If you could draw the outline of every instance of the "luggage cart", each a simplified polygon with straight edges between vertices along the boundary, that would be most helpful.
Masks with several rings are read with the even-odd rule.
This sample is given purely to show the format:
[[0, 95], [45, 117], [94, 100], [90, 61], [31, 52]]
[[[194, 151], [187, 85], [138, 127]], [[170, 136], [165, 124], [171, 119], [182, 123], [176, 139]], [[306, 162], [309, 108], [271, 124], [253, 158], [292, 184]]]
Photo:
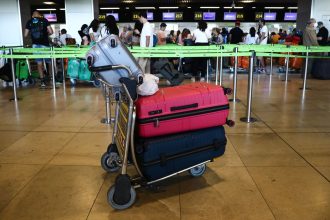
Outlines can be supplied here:
[[[114, 209], [121, 210], [126, 209], [133, 205], [136, 199], [136, 188], [149, 186], [156, 182], [163, 180], [183, 172], [188, 171], [194, 177], [202, 176], [206, 169], [206, 163], [212, 160], [208, 160], [203, 162], [155, 180], [151, 181], [144, 177], [140, 167], [139, 166], [135, 153], [136, 152], [134, 142], [136, 112], [135, 109], [134, 102], [137, 97], [136, 88], [138, 83], [135, 79], [121, 78], [122, 87], [112, 85], [103, 78], [99, 73], [103, 71], [124, 69], [128, 72], [130, 77], [133, 77], [131, 70], [127, 67], [123, 65], [106, 65], [108, 66], [94, 67], [90, 67], [90, 69], [98, 80], [105, 85], [110, 87], [115, 94], [116, 99], [118, 103], [115, 110], [115, 121], [112, 142], [101, 158], [101, 165], [104, 170], [108, 172], [115, 172], [120, 170], [120, 174], [116, 178], [115, 182], [109, 189], [107, 195], [108, 202]], [[129, 176], [127, 169], [128, 165], [133, 165], [137, 171], [138, 175], [134, 177]], [[137, 80], [142, 83], [141, 79]]]

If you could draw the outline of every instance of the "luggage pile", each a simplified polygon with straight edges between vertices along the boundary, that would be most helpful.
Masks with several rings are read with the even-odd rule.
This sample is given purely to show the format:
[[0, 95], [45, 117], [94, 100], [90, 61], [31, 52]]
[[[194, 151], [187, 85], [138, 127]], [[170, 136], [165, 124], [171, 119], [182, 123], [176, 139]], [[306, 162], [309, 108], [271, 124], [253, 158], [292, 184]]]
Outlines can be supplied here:
[[[196, 83], [159, 89], [154, 95], [141, 97], [137, 97], [136, 88], [141, 81], [142, 71], [132, 55], [116, 36], [111, 35], [98, 43], [87, 53], [87, 61], [91, 70], [101, 82], [110, 87], [116, 87], [113, 91], [119, 93], [115, 96], [117, 100], [116, 113], [116, 118], [114, 127], [113, 140], [101, 159], [101, 164], [104, 169], [109, 172], [121, 171], [112, 187], [108, 191], [108, 202], [114, 209], [125, 209], [134, 204], [136, 197], [135, 188], [149, 185], [182, 172], [187, 171], [194, 177], [203, 175], [206, 168], [205, 164], [224, 154], [227, 141], [223, 125], [227, 124], [233, 126], [233, 121], [227, 119], [229, 112], [228, 100], [226, 96], [232, 90], [215, 85], [200, 82]], [[127, 174], [127, 164], [134, 164], [139, 177], [132, 178]]]

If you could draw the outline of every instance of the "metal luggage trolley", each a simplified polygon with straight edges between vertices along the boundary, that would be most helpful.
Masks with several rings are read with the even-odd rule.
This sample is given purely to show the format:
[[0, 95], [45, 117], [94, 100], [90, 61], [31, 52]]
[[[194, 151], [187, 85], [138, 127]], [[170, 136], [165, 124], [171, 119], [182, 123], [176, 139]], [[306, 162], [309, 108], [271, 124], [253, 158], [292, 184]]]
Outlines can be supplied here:
[[[136, 199], [136, 188], [149, 186], [154, 183], [168, 178], [185, 171], [189, 171], [190, 174], [195, 177], [203, 175], [206, 169], [206, 163], [211, 161], [208, 160], [201, 163], [156, 180], [150, 181], [144, 177], [140, 167], [138, 165], [135, 153], [134, 134], [136, 114], [135, 109], [134, 102], [137, 97], [136, 88], [138, 83], [136, 79], [122, 78], [122, 87], [115, 87], [107, 82], [99, 73], [103, 71], [112, 70], [124, 69], [128, 72], [130, 77], [132, 77], [131, 69], [123, 65], [107, 65], [109, 66], [95, 67], [90, 67], [91, 71], [94, 72], [96, 78], [105, 85], [110, 87], [115, 93], [116, 100], [118, 103], [115, 110], [115, 118], [114, 129], [112, 137], [112, 142], [108, 147], [107, 151], [102, 156], [101, 161], [101, 165], [104, 170], [108, 172], [115, 172], [121, 169], [120, 173], [116, 178], [115, 182], [109, 189], [107, 195], [108, 203], [115, 209], [122, 210], [128, 208], [133, 205]], [[134, 165], [138, 174], [134, 178], [129, 176], [127, 173], [127, 169], [128, 165]], [[142, 84], [142, 79], [137, 80]]]

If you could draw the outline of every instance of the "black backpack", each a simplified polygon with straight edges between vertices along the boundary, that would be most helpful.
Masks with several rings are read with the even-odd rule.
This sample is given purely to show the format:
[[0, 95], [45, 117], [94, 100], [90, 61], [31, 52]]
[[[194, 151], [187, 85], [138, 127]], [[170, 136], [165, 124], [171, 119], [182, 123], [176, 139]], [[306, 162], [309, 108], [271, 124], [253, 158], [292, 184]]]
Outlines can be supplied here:
[[37, 40], [43, 39], [45, 37], [44, 34], [44, 29], [46, 24], [44, 20], [43, 19], [33, 18], [31, 21], [31, 26], [30, 30], [32, 39]]

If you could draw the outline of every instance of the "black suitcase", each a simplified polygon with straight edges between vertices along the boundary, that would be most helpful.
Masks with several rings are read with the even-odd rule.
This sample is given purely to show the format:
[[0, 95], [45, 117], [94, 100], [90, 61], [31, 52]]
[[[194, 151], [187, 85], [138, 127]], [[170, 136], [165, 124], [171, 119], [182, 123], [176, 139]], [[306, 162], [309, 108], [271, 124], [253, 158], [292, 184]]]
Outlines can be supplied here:
[[330, 65], [330, 59], [315, 59], [313, 63], [312, 70], [312, 72], [311, 73], [314, 78], [321, 79], [325, 80], [330, 79], [330, 71], [329, 73]]
[[145, 139], [137, 138], [136, 142], [136, 155], [139, 166], [145, 178], [150, 181], [162, 178], [183, 170], [194, 166], [209, 160], [211, 160], [224, 154], [227, 141], [223, 126], [219, 126], [180, 134]]
[[160, 74], [171, 83], [171, 85], [175, 86], [181, 84], [184, 80], [184, 75], [179, 72], [175, 69], [173, 64], [166, 59], [160, 59], [153, 64], [153, 68], [154, 68], [156, 74]]
[[12, 75], [11, 64], [10, 62], [6, 62], [4, 66], [0, 68], [0, 79], [1, 79], [7, 82], [12, 82]]

